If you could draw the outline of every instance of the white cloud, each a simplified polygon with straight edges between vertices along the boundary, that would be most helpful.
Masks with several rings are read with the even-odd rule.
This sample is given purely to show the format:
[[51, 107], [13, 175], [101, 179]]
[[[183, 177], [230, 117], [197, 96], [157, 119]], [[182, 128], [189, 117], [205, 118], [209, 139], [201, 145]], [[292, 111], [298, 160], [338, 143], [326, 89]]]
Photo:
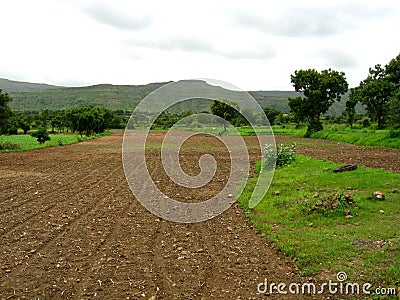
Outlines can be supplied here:
[[3, 45], [0, 49], [0, 77], [18, 80], [51, 83], [61, 85], [83, 85], [99, 83], [133, 84], [194, 78], [214, 78], [230, 82], [243, 89], [292, 89], [289, 75], [299, 68], [325, 69], [330, 67], [345, 72], [351, 86], [358, 84], [367, 74], [368, 68], [378, 63], [385, 64], [400, 52], [400, 42], [397, 31], [400, 26], [400, 4], [397, 0], [331, 1], [303, 1], [285, 0], [278, 2], [255, 0], [245, 1], [181, 1], [81, 0], [16, 0], [3, 3], [1, 23]]

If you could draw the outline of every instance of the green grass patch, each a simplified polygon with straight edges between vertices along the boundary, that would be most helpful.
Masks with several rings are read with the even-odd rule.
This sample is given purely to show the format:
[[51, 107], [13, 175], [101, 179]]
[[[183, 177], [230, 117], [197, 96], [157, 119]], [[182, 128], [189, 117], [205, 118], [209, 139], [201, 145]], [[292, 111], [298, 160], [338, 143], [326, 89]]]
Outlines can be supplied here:
[[[326, 139], [365, 146], [383, 146], [387, 147], [400, 148], [400, 130], [388, 129], [379, 130], [373, 125], [367, 128], [363, 128], [359, 126], [356, 126], [352, 128], [344, 124], [336, 124], [332, 125], [326, 124], [322, 131], [312, 134], [312, 138]], [[274, 134], [287, 134], [304, 137], [307, 127], [304, 123], [298, 128], [293, 125], [279, 125], [273, 126]]]
[[324, 126], [324, 130], [313, 134], [312, 137], [316, 138], [333, 140], [343, 142], [360, 145], [367, 146], [383, 146], [396, 148], [400, 148], [400, 133], [398, 137], [395, 130], [391, 129], [387, 129], [379, 130], [372, 128], [352, 128], [339, 125], [332, 125], [328, 126]]
[[0, 150], [0, 152], [9, 152], [24, 151], [43, 148], [49, 147], [62, 146], [84, 141], [101, 137], [112, 134], [108, 131], [101, 134], [92, 135], [88, 137], [86, 136], [81, 136], [78, 134], [49, 134], [51, 140], [40, 145], [36, 138], [35, 138], [30, 135], [13, 135], [5, 136], [7, 135], [0, 136], [0, 145], [5, 145], [9, 144], [16, 145], [15, 148], [8, 148], [4, 150]]
[[307, 129], [307, 125], [303, 124], [302, 124], [297, 128], [295, 125], [291, 124], [285, 124], [283, 125], [273, 125], [272, 127], [274, 134], [288, 134], [301, 137], [304, 137], [306, 133]]
[[[333, 174], [333, 169], [339, 165], [327, 160], [319, 160], [297, 155], [296, 161], [289, 166], [276, 169], [275, 176], [270, 188], [262, 202], [252, 210], [248, 210], [248, 201], [257, 179], [249, 179], [244, 191], [238, 200], [262, 235], [270, 242], [274, 243], [278, 250], [293, 258], [297, 267], [305, 274], [314, 274], [321, 271], [330, 272], [333, 276], [340, 271], [347, 272], [351, 281], [364, 280], [380, 286], [400, 285], [400, 193], [392, 193], [392, 189], [400, 188], [400, 175], [379, 170], [360, 167], [354, 171]], [[386, 196], [386, 200], [378, 200], [371, 195], [375, 191], [381, 191]]]

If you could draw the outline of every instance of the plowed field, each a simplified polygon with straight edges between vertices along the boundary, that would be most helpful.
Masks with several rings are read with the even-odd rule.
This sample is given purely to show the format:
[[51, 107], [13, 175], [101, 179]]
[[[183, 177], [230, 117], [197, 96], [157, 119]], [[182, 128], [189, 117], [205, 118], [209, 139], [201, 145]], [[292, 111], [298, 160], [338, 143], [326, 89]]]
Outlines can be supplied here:
[[[125, 179], [121, 158], [122, 132], [117, 132], [111, 136], [67, 146], [25, 152], [0, 154], [0, 235], [0, 299], [230, 299], [258, 299], [257, 285], [267, 278], [274, 282], [304, 282], [312, 278], [302, 278], [291, 261], [278, 254], [274, 248], [259, 237], [239, 206], [235, 204], [223, 214], [209, 221], [195, 224], [179, 224], [160, 219], [146, 210], [134, 197]], [[208, 188], [198, 191], [182, 190], [169, 181], [158, 162], [160, 154], [157, 149], [147, 151], [147, 160], [150, 172], [163, 191], [183, 201], [201, 201], [221, 189], [229, 168], [226, 151], [217, 146], [215, 150], [189, 147], [181, 152], [183, 169], [189, 173], [198, 168], [197, 156], [203, 153], [212, 153], [218, 162], [218, 172]], [[163, 132], [153, 132], [148, 142], [154, 144], [161, 143]], [[194, 145], [208, 143], [212, 146], [211, 138], [199, 137], [190, 141]], [[253, 149], [250, 153], [253, 163], [259, 156], [259, 152]], [[249, 144], [255, 144], [255, 137], [246, 137]], [[305, 145], [299, 144], [299, 151], [307, 152]], [[394, 152], [394, 159], [399, 152]]]

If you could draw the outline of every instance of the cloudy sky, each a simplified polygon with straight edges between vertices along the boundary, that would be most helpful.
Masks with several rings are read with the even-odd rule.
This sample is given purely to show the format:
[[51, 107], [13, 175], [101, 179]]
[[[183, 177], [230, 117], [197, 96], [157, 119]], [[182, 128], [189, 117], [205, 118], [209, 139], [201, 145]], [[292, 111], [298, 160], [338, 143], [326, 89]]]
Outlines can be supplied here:
[[70, 86], [78, 86], [102, 83], [125, 84], [143, 84], [163, 81], [198, 78], [211, 78], [226, 81], [246, 90], [292, 90], [289, 77], [295, 70], [313, 68], [320, 70], [330, 68], [345, 72], [350, 86], [354, 86], [367, 76], [368, 68], [380, 63], [385, 64], [400, 53], [400, 1], [396, 0], [344, 0], [313, 1], [305, 0], [258, 1], [210, 0], [193, 1], [79, 0], [1, 0], [0, 35], [2, 43], [0, 50], [0, 77], [15, 80]]

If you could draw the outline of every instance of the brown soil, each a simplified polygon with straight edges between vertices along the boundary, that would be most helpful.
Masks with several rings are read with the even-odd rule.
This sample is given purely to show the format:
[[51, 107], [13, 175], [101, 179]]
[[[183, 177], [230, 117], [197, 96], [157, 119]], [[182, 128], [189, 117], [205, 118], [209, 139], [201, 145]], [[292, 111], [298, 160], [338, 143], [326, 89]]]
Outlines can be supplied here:
[[[125, 179], [121, 159], [122, 132], [118, 132], [111, 136], [67, 146], [25, 152], [0, 154], [0, 235], [0, 299], [226, 299], [253, 299], [264, 298], [257, 291], [257, 284], [267, 279], [271, 282], [294, 282], [301, 283], [316, 279], [301, 277], [297, 269], [290, 260], [277, 253], [276, 249], [259, 237], [240, 207], [236, 203], [223, 214], [209, 221], [195, 224], [179, 224], [160, 219], [146, 210], [134, 197]], [[226, 151], [220, 148], [212, 153], [222, 166], [208, 188], [195, 191], [183, 190], [169, 182], [157, 161], [159, 150], [149, 151], [147, 156], [150, 172], [163, 188], [165, 193], [175, 196], [182, 201], [201, 200], [210, 196], [223, 187], [221, 179], [227, 176]], [[210, 150], [181, 150], [183, 168], [196, 174], [198, 154]], [[300, 152], [328, 158], [338, 158], [337, 147], [324, 148], [324, 152], [317, 152], [318, 146], [312, 151], [304, 141], [298, 141]], [[394, 170], [399, 171], [398, 152], [394, 151], [391, 160]], [[150, 136], [150, 143], [161, 142], [162, 133], [156, 132]], [[351, 162], [357, 162], [360, 156], [364, 165], [367, 159], [357, 150]], [[250, 152], [253, 162], [260, 154], [254, 150]], [[206, 142], [200, 138], [192, 140], [194, 144]], [[250, 144], [255, 142], [254, 136], [247, 139]], [[290, 141], [280, 136], [277, 141]], [[377, 166], [381, 167], [386, 164], [381, 161]], [[270, 298], [283, 298], [280, 294]]]

